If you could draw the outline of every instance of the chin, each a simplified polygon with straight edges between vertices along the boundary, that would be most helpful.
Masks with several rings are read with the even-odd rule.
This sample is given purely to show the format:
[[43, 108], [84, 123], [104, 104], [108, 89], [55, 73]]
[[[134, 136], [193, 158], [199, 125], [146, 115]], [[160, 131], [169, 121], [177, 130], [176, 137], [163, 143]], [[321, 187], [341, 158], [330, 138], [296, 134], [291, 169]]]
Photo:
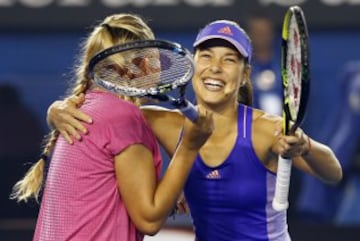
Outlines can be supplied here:
[[219, 104], [223, 102], [223, 99], [222, 98], [206, 97], [207, 98], [202, 98], [202, 102], [205, 104], [210, 105], [214, 105]]

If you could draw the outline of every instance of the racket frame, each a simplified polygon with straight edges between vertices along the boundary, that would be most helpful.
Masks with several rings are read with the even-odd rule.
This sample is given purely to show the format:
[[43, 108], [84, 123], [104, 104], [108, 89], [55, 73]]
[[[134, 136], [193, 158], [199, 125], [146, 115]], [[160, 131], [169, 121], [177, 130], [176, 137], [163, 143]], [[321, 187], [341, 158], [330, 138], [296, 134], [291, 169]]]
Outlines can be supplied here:
[[[165, 40], [155, 39], [153, 40], [141, 40], [113, 46], [99, 52], [93, 57], [90, 59], [88, 67], [89, 73], [89, 77], [102, 87], [117, 94], [138, 97], [149, 97], [157, 100], [171, 103], [174, 107], [179, 109], [186, 117], [193, 121], [197, 120], [197, 108], [192, 103], [185, 99], [185, 89], [194, 74], [194, 64], [193, 57], [190, 51], [183, 47], [178, 43]], [[142, 91], [134, 90], [132, 94], [129, 90], [129, 87], [123, 88], [99, 79], [95, 77], [94, 70], [96, 64], [108, 57], [115, 54], [130, 50], [139, 49], [143, 48], [156, 48], [169, 50], [176, 53], [177, 55], [185, 57], [189, 66], [189, 71], [180, 80], [147, 89]], [[180, 98], [175, 98], [164, 93], [180, 88]]]
[[[187, 58], [187, 59], [191, 65], [190, 71], [188, 75], [190, 76], [188, 80], [190, 80], [193, 74], [194, 66], [192, 55], [186, 48], [183, 48], [179, 43], [163, 40], [140, 40], [114, 46], [101, 51], [91, 58], [88, 67], [90, 75], [90, 78], [96, 81], [93, 70], [97, 63], [101, 61], [107, 57], [117, 53], [134, 49], [145, 48], [157, 48], [166, 49], [174, 52]], [[132, 95], [128, 93], [126, 95], [131, 96], [148, 96], [155, 95], [171, 91], [182, 85], [187, 85], [187, 81], [183, 81], [185, 83], [181, 84], [175, 82], [159, 86], [161, 87], [152, 88], [142, 94], [136, 94]], [[102, 82], [96, 82], [101, 86], [106, 88]], [[122, 92], [119, 94], [125, 94]]]
[[[295, 5], [290, 7], [285, 14], [282, 31], [281, 63], [281, 72], [283, 92], [283, 130], [285, 135], [289, 135], [294, 134], [297, 128], [301, 125], [305, 118], [306, 112], [306, 106], [308, 101], [310, 89], [310, 70], [309, 35], [306, 20], [303, 11], [300, 7]], [[289, 102], [290, 94], [287, 88], [290, 80], [288, 78], [287, 60], [289, 37], [289, 30], [292, 17], [295, 18], [299, 32], [300, 47], [301, 55], [301, 86], [299, 108], [296, 117], [291, 116], [291, 112]], [[288, 200], [292, 162], [293, 160], [279, 156], [277, 173], [274, 197], [272, 204], [273, 208], [277, 211], [282, 211], [287, 209], [289, 205]]]

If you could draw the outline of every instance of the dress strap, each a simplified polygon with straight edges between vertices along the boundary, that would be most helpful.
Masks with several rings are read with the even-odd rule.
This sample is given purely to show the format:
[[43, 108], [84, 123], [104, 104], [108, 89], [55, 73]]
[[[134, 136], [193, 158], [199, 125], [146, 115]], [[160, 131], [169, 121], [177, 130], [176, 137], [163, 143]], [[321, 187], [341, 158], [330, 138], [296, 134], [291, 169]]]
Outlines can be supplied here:
[[240, 104], [239, 106], [238, 115], [238, 124], [239, 132], [241, 136], [241, 138], [249, 140], [251, 140], [251, 136], [252, 120], [252, 108], [245, 105]]

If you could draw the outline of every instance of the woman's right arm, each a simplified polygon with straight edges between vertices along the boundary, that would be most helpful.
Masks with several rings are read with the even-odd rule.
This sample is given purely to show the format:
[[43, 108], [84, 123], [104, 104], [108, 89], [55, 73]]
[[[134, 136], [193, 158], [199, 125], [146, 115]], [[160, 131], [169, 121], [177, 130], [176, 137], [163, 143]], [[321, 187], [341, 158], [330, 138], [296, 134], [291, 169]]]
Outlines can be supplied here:
[[140, 144], [131, 145], [115, 157], [115, 166], [119, 189], [127, 210], [132, 220], [138, 229], [143, 233], [150, 235], [156, 234], [167, 219], [177, 200], [181, 193], [196, 156], [200, 148], [211, 134], [214, 127], [211, 114], [205, 111], [198, 116], [200, 116], [196, 123], [183, 119], [184, 133], [174, 154], [169, 165], [160, 181], [157, 180], [151, 152], [144, 146]]
[[79, 108], [85, 100], [84, 94], [80, 94], [79, 96], [71, 96], [63, 100], [59, 100], [52, 103], [49, 107], [47, 111], [47, 122], [50, 127], [57, 130], [64, 136], [67, 141], [71, 144], [73, 143], [74, 139], [81, 140], [81, 134], [79, 133], [86, 134], [87, 130], [83, 124], [83, 122], [92, 123], [91, 117], [80, 111]]
[[170, 110], [162, 107], [154, 106], [145, 106], [141, 108], [144, 115], [147, 121], [150, 125], [152, 130], [161, 146], [163, 147], [167, 154], [171, 157], [173, 155], [181, 137], [181, 133], [185, 117], [177, 110]]

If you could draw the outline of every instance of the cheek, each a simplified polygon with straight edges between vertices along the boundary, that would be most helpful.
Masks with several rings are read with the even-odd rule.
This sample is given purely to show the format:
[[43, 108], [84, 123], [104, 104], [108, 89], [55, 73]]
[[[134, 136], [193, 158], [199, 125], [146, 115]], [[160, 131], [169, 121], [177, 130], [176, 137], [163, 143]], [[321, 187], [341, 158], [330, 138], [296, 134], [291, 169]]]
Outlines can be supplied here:
[[229, 76], [231, 79], [232, 86], [233, 85], [240, 85], [241, 82], [245, 76], [244, 75], [243, 71], [239, 70], [236, 70], [229, 72]]
[[193, 85], [199, 84], [198, 83], [200, 80], [201, 75], [203, 67], [202, 69], [200, 66], [196, 66], [194, 72], [192, 79], [192, 81]]
[[194, 75], [192, 79], [192, 84], [194, 91], [196, 91], [199, 85], [199, 80], [200, 79], [196, 78], [195, 72]]

